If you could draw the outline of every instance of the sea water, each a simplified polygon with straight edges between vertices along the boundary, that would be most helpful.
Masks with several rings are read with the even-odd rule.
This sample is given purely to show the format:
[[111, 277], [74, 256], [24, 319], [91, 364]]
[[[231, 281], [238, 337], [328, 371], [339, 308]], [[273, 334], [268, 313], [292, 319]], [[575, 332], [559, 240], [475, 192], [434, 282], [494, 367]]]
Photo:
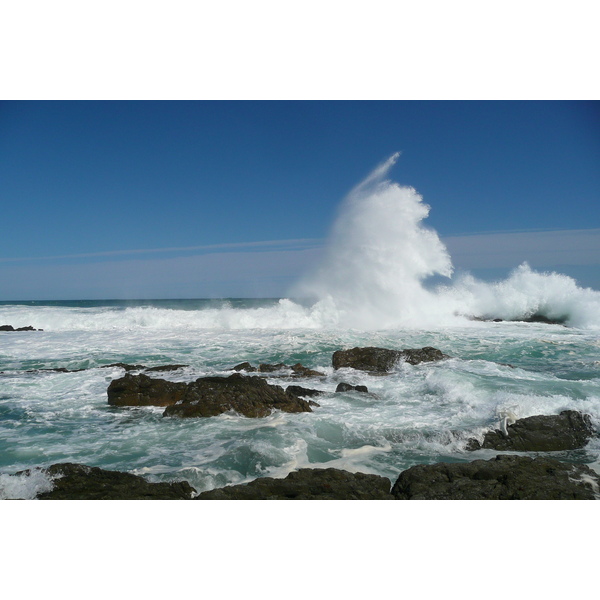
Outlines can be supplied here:
[[[322, 262], [291, 290], [287, 299], [0, 302], [0, 325], [31, 326], [44, 331], [0, 332], [0, 498], [31, 498], [52, 485], [43, 475], [15, 476], [16, 471], [63, 462], [74, 462], [143, 475], [152, 481], [187, 480], [199, 492], [266, 476], [282, 477], [301, 467], [331, 467], [386, 476], [393, 482], [401, 471], [415, 464], [465, 461], [496, 456], [493, 450], [466, 451], [467, 440], [501, 424], [506, 415], [518, 418], [573, 409], [589, 414], [596, 429], [600, 423], [600, 292], [579, 287], [573, 279], [557, 273], [537, 273], [523, 263], [505, 281], [481, 282], [469, 276], [453, 281], [451, 258], [435, 232], [423, 226], [429, 210], [416, 191], [385, 180], [396, 154], [351, 192], [341, 206]], [[231, 374], [232, 367], [242, 362], [297, 364], [325, 373], [319, 378], [293, 379], [286, 373], [268, 375], [267, 382], [285, 387], [293, 383], [323, 391], [312, 413], [275, 413], [257, 420], [231, 413], [209, 418], [162, 418], [162, 407], [110, 407], [107, 402], [108, 384], [125, 373], [120, 367], [102, 367], [117, 362], [149, 366], [185, 363], [184, 369], [151, 375], [173, 381], [191, 381], [201, 376]], [[358, 346], [374, 346], [396, 349], [435, 346], [451, 358], [414, 366], [401, 362], [388, 375], [376, 376], [350, 369], [333, 370], [332, 352]], [[585, 463], [600, 472], [600, 442], [596, 437], [583, 449], [550, 454], [562, 460]], [[341, 381], [368, 386], [369, 394], [334, 391]], [[564, 321], [564, 325], [523, 322], [534, 314]], [[435, 287], [426, 285], [431, 274], [447, 278], [447, 284]], [[500, 323], [472, 318], [504, 318]]]

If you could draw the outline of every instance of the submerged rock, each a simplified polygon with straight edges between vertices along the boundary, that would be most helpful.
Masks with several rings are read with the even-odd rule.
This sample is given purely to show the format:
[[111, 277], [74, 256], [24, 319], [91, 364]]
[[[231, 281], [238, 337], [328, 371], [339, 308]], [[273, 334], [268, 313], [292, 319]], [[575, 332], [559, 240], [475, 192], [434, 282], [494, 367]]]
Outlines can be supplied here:
[[487, 432], [482, 443], [475, 439], [468, 440], [467, 450], [489, 449], [515, 451], [557, 451], [570, 450], [584, 447], [594, 434], [590, 416], [573, 410], [566, 410], [557, 415], [539, 415], [520, 419], [511, 424], [504, 423], [504, 431], [498, 430]]
[[337, 369], [350, 367], [355, 369], [379, 373], [385, 373], [390, 371], [400, 362], [407, 362], [413, 366], [422, 362], [429, 362], [441, 360], [449, 357], [434, 347], [426, 347], [419, 349], [393, 350], [374, 347], [355, 348], [347, 350], [341, 350], [334, 352], [332, 359], [333, 368]]
[[355, 386], [341, 381], [338, 385], [335, 391], [337, 392], [341, 392], [356, 391], [362, 393], [368, 393], [368, 389], [367, 386], [361, 385], [357, 385]]
[[144, 368], [148, 372], [167, 372], [177, 370], [188, 367], [190, 365], [180, 364], [172, 364], [168, 365], [164, 365]]
[[195, 499], [204, 500], [354, 500], [390, 500], [394, 499], [390, 492], [391, 483], [389, 479], [380, 476], [361, 473], [352, 473], [334, 468], [320, 469], [312, 469], [306, 468], [290, 473], [287, 477], [280, 479], [266, 477], [257, 479], [249, 483], [231, 486], [210, 491], [199, 494]]
[[196, 490], [185, 481], [168, 483], [168, 482], [151, 483], [142, 477], [127, 473], [106, 470], [96, 467], [71, 463], [63, 463], [54, 465], [41, 470], [53, 480], [53, 487], [51, 491], [39, 493], [36, 498], [43, 500], [157, 500], [176, 500], [191, 499]]
[[15, 328], [11, 325], [3, 325], [1, 326], [0, 327], [0, 331], [10, 332], [29, 331], [44, 331], [41, 329], [36, 329], [31, 326], [27, 326], [23, 327]]
[[188, 384], [170, 382], [162, 379], [152, 378], [143, 374], [133, 375], [127, 372], [124, 377], [112, 381], [107, 390], [108, 404], [112, 406], [168, 406], [179, 401], [184, 397]]
[[163, 416], [194, 417], [211, 417], [232, 410], [245, 416], [253, 418], [268, 416], [274, 409], [293, 413], [304, 412], [313, 412], [308, 402], [290, 393], [286, 393], [280, 386], [270, 385], [263, 379], [258, 377], [246, 376], [237, 373], [227, 377], [204, 377], [185, 385], [186, 389], [180, 401], [166, 408]]
[[256, 372], [257, 370], [256, 368], [252, 366], [249, 362], [244, 362], [242, 363], [237, 365], [232, 368], [232, 370], [237, 371]]
[[257, 369], [248, 362], [243, 362], [233, 367], [232, 370], [238, 371], [266, 373], [274, 373], [285, 370], [291, 370], [292, 377], [325, 377], [324, 373], [307, 368], [300, 363], [290, 366], [284, 363], [273, 364], [267, 363], [260, 363]]
[[546, 457], [531, 458], [526, 456], [500, 455], [490, 460], [478, 460], [467, 463], [438, 463], [431, 465], [417, 465], [402, 472], [392, 488], [392, 494], [399, 500], [471, 500], [487, 499], [494, 500], [540, 500], [597, 499], [600, 487], [600, 476], [587, 466], [570, 464]]

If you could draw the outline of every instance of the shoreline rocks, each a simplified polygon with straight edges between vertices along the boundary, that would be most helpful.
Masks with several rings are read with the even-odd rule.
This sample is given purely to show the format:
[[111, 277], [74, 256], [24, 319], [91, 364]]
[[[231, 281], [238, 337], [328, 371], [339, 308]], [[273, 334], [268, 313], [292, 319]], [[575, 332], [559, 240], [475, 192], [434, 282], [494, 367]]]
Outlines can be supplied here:
[[497, 429], [486, 433], [482, 443], [473, 438], [468, 441], [466, 449], [470, 451], [482, 449], [491, 449], [503, 451], [532, 451], [537, 452], [570, 450], [584, 447], [594, 434], [590, 416], [573, 410], [566, 410], [557, 415], [538, 415], [517, 420], [509, 425], [505, 418], [503, 431]]
[[376, 475], [361, 473], [351, 473], [347, 471], [332, 468], [320, 469], [303, 468], [289, 474], [283, 479], [264, 477], [245, 484], [235, 485], [220, 488], [199, 494], [195, 499], [200, 500], [393, 500], [394, 498], [390, 492], [391, 483], [389, 479]]
[[[40, 470], [52, 479], [54, 489], [40, 493], [35, 498], [42, 500], [184, 500], [191, 499], [196, 491], [187, 481], [151, 483], [142, 477], [118, 471], [112, 471], [90, 466], [72, 463], [59, 463]], [[16, 474], [20, 475], [32, 472], [28, 470]]]
[[499, 455], [490, 460], [477, 460], [467, 463], [438, 463], [431, 465], [416, 465], [402, 472], [392, 488], [392, 494], [399, 500], [583, 500], [599, 499], [600, 477], [590, 468], [585, 465], [565, 463], [549, 457], [541, 457], [531, 458], [526, 456], [506, 455]]
[[9, 332], [32, 331], [43, 331], [43, 329], [36, 329], [31, 326], [27, 326], [23, 327], [15, 328], [11, 325], [1, 325], [0, 328], [0, 332]]
[[428, 347], [417, 349], [393, 350], [375, 347], [356, 347], [348, 350], [339, 350], [333, 353], [332, 364], [335, 370], [342, 368], [352, 368], [369, 372], [380, 373], [389, 373], [399, 362], [406, 362], [412, 365], [416, 365], [422, 362], [429, 362], [438, 361], [449, 357], [436, 348]]

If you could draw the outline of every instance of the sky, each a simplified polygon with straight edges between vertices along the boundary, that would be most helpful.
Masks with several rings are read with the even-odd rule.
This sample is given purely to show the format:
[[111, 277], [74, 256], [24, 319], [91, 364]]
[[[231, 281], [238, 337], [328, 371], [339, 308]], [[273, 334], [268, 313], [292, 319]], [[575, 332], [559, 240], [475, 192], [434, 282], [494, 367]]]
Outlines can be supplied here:
[[0, 197], [4, 227], [0, 242], [0, 300], [113, 298], [278, 297], [319, 258], [342, 198], [371, 171], [397, 150], [402, 155], [388, 177], [416, 189], [432, 210], [424, 224], [436, 230], [450, 251], [455, 269], [486, 279], [501, 277], [524, 261], [539, 270], [556, 270], [576, 278], [582, 287], [600, 287], [600, 102], [556, 101], [4, 101], [0, 103]]

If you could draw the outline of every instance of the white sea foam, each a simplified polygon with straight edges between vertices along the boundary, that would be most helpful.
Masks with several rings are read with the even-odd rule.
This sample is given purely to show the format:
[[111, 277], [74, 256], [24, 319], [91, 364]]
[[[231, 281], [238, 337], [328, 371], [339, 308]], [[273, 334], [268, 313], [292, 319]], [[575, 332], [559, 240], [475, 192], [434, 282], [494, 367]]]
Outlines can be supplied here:
[[34, 499], [39, 493], [51, 491], [53, 487], [52, 479], [39, 469], [32, 469], [30, 472], [17, 475], [0, 474], [0, 499]]

